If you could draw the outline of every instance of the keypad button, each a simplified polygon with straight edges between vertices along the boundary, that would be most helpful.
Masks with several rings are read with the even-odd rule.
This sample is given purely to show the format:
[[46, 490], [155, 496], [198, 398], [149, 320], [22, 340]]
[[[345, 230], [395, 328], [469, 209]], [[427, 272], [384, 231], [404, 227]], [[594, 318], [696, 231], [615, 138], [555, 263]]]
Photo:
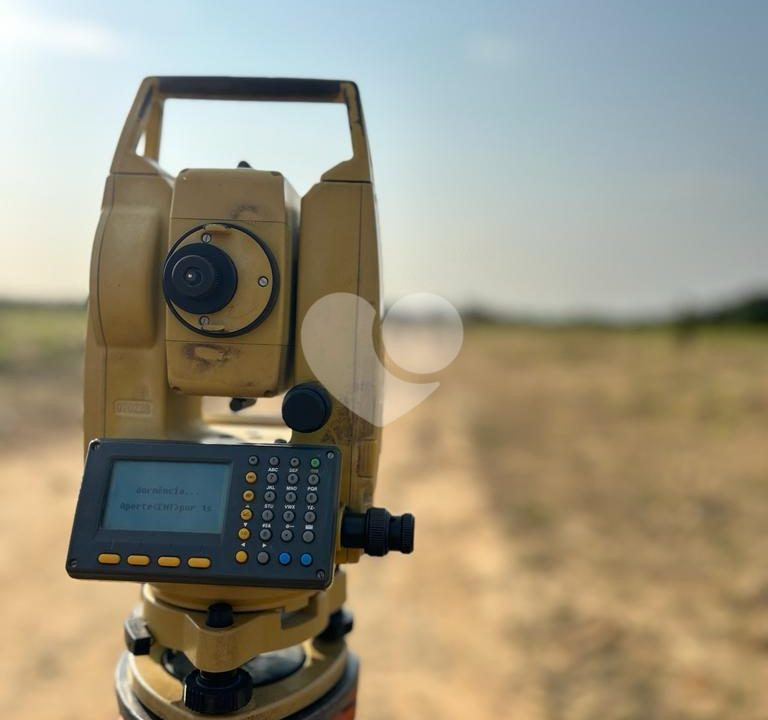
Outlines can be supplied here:
[[277, 482], [278, 481], [278, 477], [277, 473], [273, 472], [269, 472], [267, 475], [267, 482], [271, 484], [273, 484]]
[[317, 485], [319, 481], [319, 476], [315, 473], [311, 473], [308, 477], [307, 479], [309, 484], [312, 485]]
[[290, 530], [286, 529], [281, 532], [281, 537], [282, 541], [286, 542], [290, 542], [293, 538], [293, 532]]
[[280, 460], [278, 456], [271, 456], [269, 460], [269, 464], [273, 467], [277, 467], [279, 464]]
[[319, 458], [315, 457], [310, 460], [310, 466], [314, 469], [316, 469], [320, 467], [321, 462]]
[[281, 552], [278, 558], [280, 564], [285, 566], [291, 564], [292, 557], [290, 553], [286, 552]]
[[302, 540], [307, 543], [312, 543], [315, 537], [314, 532], [307, 530], [302, 535]]
[[264, 496], [264, 500], [267, 502], [273, 502], [276, 498], [276, 494], [273, 490], [269, 490], [265, 492]]
[[274, 514], [272, 510], [268, 509], [266, 509], [261, 513], [262, 520], [269, 522], [270, 521], [274, 518]]
[[264, 565], [268, 563], [270, 558], [269, 553], [262, 551], [257, 554], [256, 559], [259, 564]]
[[287, 476], [287, 481], [289, 485], [296, 485], [298, 482], [299, 478], [297, 474], [295, 473], [289, 473], [288, 478]]
[[297, 457], [292, 457], [290, 460], [290, 466], [296, 468], [294, 467], [298, 467], [300, 463], [300, 459]]
[[288, 503], [294, 503], [296, 500], [297, 496], [295, 492], [293, 491], [288, 491], [285, 496], [285, 501]]
[[181, 563], [181, 558], [174, 556], [160, 556], [157, 560], [157, 564], [162, 567], [178, 567]]
[[259, 461], [258, 456], [252, 455], [253, 456], [249, 456], [248, 461], [251, 466], [255, 466], [257, 465]]
[[192, 568], [201, 569], [205, 569], [210, 568], [211, 564], [211, 560], [206, 557], [190, 557], [187, 562], [188, 566]]
[[314, 523], [316, 519], [316, 513], [312, 511], [307, 511], [304, 516], [304, 518], [305, 522], [310, 523]]
[[306, 498], [307, 503], [312, 504], [316, 503], [318, 497], [316, 493], [314, 492], [308, 492]]
[[256, 482], [257, 478], [257, 474], [252, 471], [248, 471], [245, 476], [245, 479], [247, 483], [252, 484]]
[[121, 560], [120, 555], [112, 553], [102, 553], [98, 555], [98, 562], [102, 564], [112, 565], [119, 564]]
[[241, 510], [240, 515], [241, 519], [247, 521], [251, 520], [253, 516], [253, 512], [248, 508], [245, 508]]
[[146, 566], [150, 564], [150, 557], [146, 555], [129, 555], [127, 558], [127, 564], [135, 566]]
[[237, 563], [242, 564], [246, 563], [248, 559], [248, 554], [245, 550], [240, 550], [235, 553], [235, 559]]
[[251, 490], [247, 490], [243, 492], [242, 497], [244, 501], [249, 502], [254, 500], [255, 495], [253, 491]]
[[242, 540], [247, 540], [249, 539], [251, 535], [251, 531], [247, 528], [244, 527], [239, 529], [238, 533], [238, 537]]
[[300, 564], [305, 567], [308, 567], [312, 565], [313, 559], [312, 555], [308, 553], [303, 553], [300, 557]]
[[294, 511], [290, 510], [286, 510], [283, 514], [283, 518], [285, 522], [291, 522], [295, 519], [295, 515]]
[[262, 541], [266, 541], [270, 540], [272, 536], [272, 531], [268, 528], [262, 528], [264, 529], [260, 530], [259, 536]]

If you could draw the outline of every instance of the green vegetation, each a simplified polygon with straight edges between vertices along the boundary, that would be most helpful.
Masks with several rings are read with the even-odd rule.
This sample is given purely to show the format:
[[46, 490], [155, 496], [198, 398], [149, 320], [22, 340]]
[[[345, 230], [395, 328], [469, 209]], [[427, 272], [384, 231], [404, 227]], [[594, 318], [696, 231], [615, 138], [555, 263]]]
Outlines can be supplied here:
[[5, 375], [60, 371], [70, 371], [80, 365], [84, 340], [86, 315], [84, 305], [46, 304], [27, 304], [3, 302], [0, 306], [0, 374]]

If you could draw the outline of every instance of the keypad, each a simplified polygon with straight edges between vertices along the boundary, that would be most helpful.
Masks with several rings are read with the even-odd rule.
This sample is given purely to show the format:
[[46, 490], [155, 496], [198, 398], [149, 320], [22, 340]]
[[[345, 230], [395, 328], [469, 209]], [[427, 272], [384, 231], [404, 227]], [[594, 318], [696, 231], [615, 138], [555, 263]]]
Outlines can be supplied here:
[[[268, 466], [263, 485], [256, 488], [255, 497], [242, 508], [253, 513], [253, 522], [244, 521], [244, 526], [257, 526], [256, 540], [241, 543], [238, 552], [253, 545], [255, 562], [260, 565], [281, 568], [295, 568], [305, 574], [308, 568], [318, 567], [318, 553], [322, 555], [320, 546], [317, 553], [312, 550], [319, 542], [317, 522], [323, 517], [335, 519], [337, 492], [335, 477], [329, 476], [327, 492], [321, 482], [325, 460], [328, 473], [336, 467], [335, 453], [330, 451], [328, 457], [323, 459], [316, 453], [278, 457], [274, 455], [261, 460]], [[333, 524], [322, 532], [324, 544], [333, 543], [335, 526]], [[318, 568], [315, 577], [323, 579], [328, 572]], [[331, 564], [334, 550], [331, 546]]]

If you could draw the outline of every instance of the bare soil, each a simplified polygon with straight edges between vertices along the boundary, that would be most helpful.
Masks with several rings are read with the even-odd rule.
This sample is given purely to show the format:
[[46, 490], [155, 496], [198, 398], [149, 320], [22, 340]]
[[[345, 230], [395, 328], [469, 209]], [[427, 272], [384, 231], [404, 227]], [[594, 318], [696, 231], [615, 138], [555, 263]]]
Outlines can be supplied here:
[[[413, 555], [366, 559], [350, 569], [350, 604], [357, 617], [351, 645], [363, 660], [358, 715], [362, 720], [543, 719], [551, 720], [756, 719], [768, 717], [768, 379], [768, 338], [749, 333], [707, 334], [682, 340], [668, 333], [480, 329], [469, 332], [462, 354], [440, 378], [443, 386], [420, 407], [386, 428], [377, 504], [417, 515], [417, 549]], [[71, 366], [8, 363], [0, 368], [0, 468], [0, 613], [4, 620], [3, 651], [0, 655], [0, 719], [54, 720], [115, 718], [111, 673], [122, 644], [122, 620], [138, 597], [136, 585], [70, 581], [62, 567], [81, 470], [78, 373]]]

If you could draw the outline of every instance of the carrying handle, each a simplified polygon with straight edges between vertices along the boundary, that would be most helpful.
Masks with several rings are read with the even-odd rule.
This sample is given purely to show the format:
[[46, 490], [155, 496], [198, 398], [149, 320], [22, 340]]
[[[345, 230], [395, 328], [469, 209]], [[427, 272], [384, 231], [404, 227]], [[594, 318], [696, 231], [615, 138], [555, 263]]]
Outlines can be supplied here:
[[[167, 76], [147, 78], [142, 82], [121, 134], [112, 164], [112, 173], [154, 174], [159, 172], [158, 160], [162, 127], [162, 114], [164, 101], [169, 98], [269, 102], [311, 102], [344, 104], [347, 109], [353, 156], [323, 173], [322, 180], [371, 182], [371, 172], [368, 145], [358, 88], [352, 81], [288, 78], [262, 78]], [[144, 156], [138, 155], [135, 150], [143, 133], [145, 137]]]

